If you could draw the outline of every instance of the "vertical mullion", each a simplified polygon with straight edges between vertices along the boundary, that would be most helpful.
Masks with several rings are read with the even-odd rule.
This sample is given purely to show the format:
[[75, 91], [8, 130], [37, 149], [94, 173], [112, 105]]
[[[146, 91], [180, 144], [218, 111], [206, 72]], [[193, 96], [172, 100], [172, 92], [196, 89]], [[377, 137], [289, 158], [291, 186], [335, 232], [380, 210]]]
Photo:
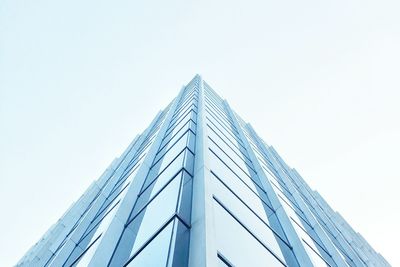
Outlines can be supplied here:
[[197, 75], [199, 90], [199, 97], [196, 132], [195, 157], [194, 175], [193, 180], [191, 223], [191, 237], [189, 249], [189, 267], [217, 267], [217, 252], [215, 236], [215, 230], [213, 220], [213, 213], [212, 209], [213, 205], [212, 190], [212, 184], [208, 152], [208, 145], [205, 106], [204, 85], [201, 77]]

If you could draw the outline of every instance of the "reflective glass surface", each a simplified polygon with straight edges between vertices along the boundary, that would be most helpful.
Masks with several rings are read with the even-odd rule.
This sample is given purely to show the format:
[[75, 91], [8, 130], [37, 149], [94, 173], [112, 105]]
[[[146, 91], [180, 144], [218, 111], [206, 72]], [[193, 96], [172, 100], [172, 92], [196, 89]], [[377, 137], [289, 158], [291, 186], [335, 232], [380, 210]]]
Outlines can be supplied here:
[[155, 266], [159, 267], [166, 266], [168, 255], [168, 249], [172, 233], [173, 225], [171, 222], [167, 227], [162, 230], [151, 242], [132, 259], [127, 266], [132, 267], [142, 267]]
[[282, 262], [277, 259], [262, 243], [253, 236], [240, 224], [218, 203], [214, 202], [213, 208], [214, 206], [215, 223], [217, 238], [217, 248], [224, 256], [230, 260], [234, 266], [242, 267], [253, 266], [285, 266]]

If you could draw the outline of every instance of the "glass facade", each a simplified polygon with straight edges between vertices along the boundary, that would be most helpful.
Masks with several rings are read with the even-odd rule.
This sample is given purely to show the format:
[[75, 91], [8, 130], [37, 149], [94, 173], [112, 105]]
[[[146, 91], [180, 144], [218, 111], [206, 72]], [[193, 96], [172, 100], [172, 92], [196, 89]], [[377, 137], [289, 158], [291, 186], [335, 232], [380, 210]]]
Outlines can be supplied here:
[[196, 75], [164, 110], [160, 112], [143, 133], [137, 136], [122, 155], [111, 163], [107, 169], [28, 252], [18, 262], [16, 266], [177, 266], [390, 266], [384, 258], [371, 247], [359, 233], [355, 232], [337, 212], [333, 211], [320, 195], [309, 187], [297, 171], [287, 165], [275, 150], [261, 139], [250, 125], [242, 120], [230, 107], [200, 76]]

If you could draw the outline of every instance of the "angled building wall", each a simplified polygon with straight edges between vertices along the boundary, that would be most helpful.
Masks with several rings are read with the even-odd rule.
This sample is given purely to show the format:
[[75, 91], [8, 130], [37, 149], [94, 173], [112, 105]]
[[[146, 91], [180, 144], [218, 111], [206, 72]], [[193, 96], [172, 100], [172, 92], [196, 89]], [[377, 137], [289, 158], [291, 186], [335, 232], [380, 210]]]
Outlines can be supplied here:
[[288, 166], [274, 149], [263, 141], [249, 124], [243, 121], [230, 107], [228, 103], [219, 96], [197, 75], [164, 110], [159, 113], [147, 129], [132, 142], [121, 156], [113, 161], [107, 169], [23, 257], [16, 266], [192, 266], [391, 266], [341, 216], [330, 207], [318, 193], [310, 188], [296, 170]]

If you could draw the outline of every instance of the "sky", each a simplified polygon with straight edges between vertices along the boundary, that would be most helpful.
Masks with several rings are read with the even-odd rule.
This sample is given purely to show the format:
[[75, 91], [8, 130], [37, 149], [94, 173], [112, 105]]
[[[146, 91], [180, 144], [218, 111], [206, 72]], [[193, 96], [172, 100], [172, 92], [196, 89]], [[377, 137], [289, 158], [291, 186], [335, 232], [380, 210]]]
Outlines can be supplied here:
[[231, 106], [242, 118], [251, 123], [260, 136], [277, 150], [289, 165], [296, 168], [312, 188], [316, 190], [379, 252], [394, 266], [400, 266], [398, 248], [400, 217], [399, 203], [400, 97], [400, 2], [396, 0], [339, 0], [331, 1], [303, 0], [194, 1], [60, 0], [0, 0], [0, 205], [1, 213], [0, 266], [14, 265], [23, 255], [105, 169], [115, 157], [119, 156], [135, 136], [145, 129], [159, 110], [165, 107], [178, 93], [181, 87], [199, 73]]

